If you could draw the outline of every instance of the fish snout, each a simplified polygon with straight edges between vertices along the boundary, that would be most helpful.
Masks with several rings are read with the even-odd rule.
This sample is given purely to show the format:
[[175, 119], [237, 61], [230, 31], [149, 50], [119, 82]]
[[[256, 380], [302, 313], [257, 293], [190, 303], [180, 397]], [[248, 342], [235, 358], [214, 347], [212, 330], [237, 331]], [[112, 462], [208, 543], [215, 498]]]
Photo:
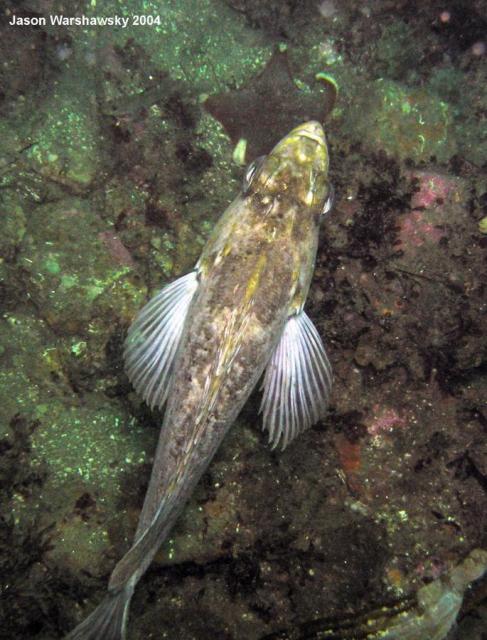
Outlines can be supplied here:
[[309, 121], [300, 125], [294, 129], [292, 133], [298, 136], [313, 140], [321, 146], [325, 146], [325, 135], [324, 130], [322, 126], [319, 122], [315, 121]]

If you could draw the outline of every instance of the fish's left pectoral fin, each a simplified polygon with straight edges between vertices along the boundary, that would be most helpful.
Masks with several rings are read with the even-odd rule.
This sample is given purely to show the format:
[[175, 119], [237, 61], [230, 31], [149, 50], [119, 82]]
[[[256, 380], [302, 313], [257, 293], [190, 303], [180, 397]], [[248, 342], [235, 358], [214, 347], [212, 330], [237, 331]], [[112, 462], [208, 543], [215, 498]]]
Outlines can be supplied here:
[[162, 408], [166, 400], [175, 357], [180, 341], [189, 307], [198, 286], [197, 272], [193, 271], [169, 284], [159, 291], [141, 310], [129, 329], [124, 350], [125, 370], [134, 387], [151, 408], [157, 407]]
[[323, 415], [326, 409], [332, 385], [332, 372], [330, 363], [321, 339], [316, 329], [304, 311], [302, 311], [288, 319], [281, 337], [272, 355], [266, 370], [263, 382], [263, 396], [260, 409], [263, 413], [263, 426], [269, 433], [269, 440], [274, 448], [280, 445], [283, 450], [298, 434], [318, 421]]

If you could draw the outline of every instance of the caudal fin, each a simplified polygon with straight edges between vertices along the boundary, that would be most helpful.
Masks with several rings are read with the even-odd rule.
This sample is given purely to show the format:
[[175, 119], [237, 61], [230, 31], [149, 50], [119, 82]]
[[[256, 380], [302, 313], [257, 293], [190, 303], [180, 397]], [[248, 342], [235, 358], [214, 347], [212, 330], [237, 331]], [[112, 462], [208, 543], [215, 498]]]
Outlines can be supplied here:
[[65, 640], [124, 640], [126, 637], [125, 629], [128, 616], [128, 610], [132, 592], [126, 590], [122, 590], [116, 593], [109, 593], [97, 608], [79, 625], [70, 633], [66, 636]]

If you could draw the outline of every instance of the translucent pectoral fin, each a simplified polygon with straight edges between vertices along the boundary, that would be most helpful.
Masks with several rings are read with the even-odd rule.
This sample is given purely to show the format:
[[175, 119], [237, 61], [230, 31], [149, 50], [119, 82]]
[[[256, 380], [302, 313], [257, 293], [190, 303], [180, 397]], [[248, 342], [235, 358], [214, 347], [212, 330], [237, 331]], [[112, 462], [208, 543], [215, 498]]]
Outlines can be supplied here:
[[332, 385], [332, 375], [331, 366], [318, 332], [306, 314], [302, 310], [299, 314], [291, 316], [287, 322], [280, 340], [273, 353], [265, 373], [263, 384], [263, 396], [261, 406], [263, 413], [263, 426], [269, 433], [269, 440], [274, 448], [280, 443], [283, 450], [295, 436], [319, 420], [325, 412]]
[[129, 329], [125, 344], [124, 355], [126, 372], [135, 389], [140, 394], [150, 407], [162, 407], [166, 399], [174, 361], [189, 307], [198, 285], [197, 272], [193, 271], [164, 287], [143, 307]]

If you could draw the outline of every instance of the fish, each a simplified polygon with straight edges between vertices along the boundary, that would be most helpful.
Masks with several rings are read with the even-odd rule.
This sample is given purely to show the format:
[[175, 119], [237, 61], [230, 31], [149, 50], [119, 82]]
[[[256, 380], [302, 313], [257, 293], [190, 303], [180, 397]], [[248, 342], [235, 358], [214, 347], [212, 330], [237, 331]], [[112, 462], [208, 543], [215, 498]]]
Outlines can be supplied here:
[[162, 288], [142, 309], [127, 332], [124, 353], [126, 372], [134, 387], [151, 408], [166, 407], [148, 487], [132, 546], [113, 569], [104, 601], [66, 637], [70, 640], [125, 640], [130, 601], [136, 585], [154, 558], [228, 431], [261, 378], [262, 398], [260, 409], [271, 446], [285, 448], [298, 434], [325, 416], [332, 385], [332, 369], [320, 335], [304, 310], [314, 268], [321, 219], [331, 209], [333, 193], [329, 180], [329, 154], [323, 126], [314, 120], [298, 125], [267, 154], [248, 165], [241, 191], [217, 222], [193, 270]]

